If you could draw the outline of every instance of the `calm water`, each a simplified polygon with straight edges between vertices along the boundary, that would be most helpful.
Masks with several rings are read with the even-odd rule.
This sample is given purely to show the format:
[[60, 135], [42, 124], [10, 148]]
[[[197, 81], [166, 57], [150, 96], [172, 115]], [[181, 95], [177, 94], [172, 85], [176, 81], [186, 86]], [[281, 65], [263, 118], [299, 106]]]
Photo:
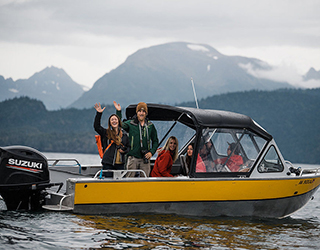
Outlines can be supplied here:
[[[271, 220], [236, 218], [190, 218], [175, 216], [160, 215], [136, 216], [84, 216], [67, 213], [45, 212], [22, 212], [0, 211], [0, 249], [112, 249], [298, 249], [319, 249], [320, 245], [320, 192], [318, 191], [313, 199], [302, 209], [289, 218], [279, 220], [275, 219]], [[100, 159], [95, 155], [80, 155], [46, 154], [48, 158], [60, 157], [61, 158], [74, 157], [79, 159], [81, 163], [86, 164], [92, 162], [99, 163]]]

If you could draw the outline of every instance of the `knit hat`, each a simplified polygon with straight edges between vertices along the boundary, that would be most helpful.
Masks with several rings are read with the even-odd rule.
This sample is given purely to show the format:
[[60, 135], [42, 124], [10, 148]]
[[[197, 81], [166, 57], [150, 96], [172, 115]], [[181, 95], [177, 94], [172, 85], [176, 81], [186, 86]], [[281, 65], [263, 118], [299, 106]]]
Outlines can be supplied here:
[[147, 104], [143, 102], [142, 102], [138, 103], [138, 104], [136, 108], [136, 113], [141, 110], [144, 110], [147, 114], [148, 112]]

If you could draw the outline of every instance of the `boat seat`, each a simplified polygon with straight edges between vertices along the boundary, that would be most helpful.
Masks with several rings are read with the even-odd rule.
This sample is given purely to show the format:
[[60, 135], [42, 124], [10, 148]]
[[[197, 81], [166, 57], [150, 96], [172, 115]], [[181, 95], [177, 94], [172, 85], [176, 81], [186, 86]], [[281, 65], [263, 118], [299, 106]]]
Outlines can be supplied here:
[[186, 177], [187, 173], [186, 170], [186, 166], [185, 159], [183, 163], [181, 160], [181, 157], [182, 155], [173, 163], [172, 168], [170, 174], [175, 176], [176, 175], [185, 175]]
[[188, 175], [189, 170], [188, 169], [186, 161], [186, 155], [180, 155], [180, 161], [182, 168], [183, 175]]

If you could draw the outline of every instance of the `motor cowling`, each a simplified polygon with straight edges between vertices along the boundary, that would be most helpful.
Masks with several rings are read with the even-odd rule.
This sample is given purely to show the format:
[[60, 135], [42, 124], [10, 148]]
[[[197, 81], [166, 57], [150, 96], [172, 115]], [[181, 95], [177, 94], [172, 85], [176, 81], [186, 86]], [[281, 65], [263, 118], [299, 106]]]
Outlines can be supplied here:
[[43, 201], [44, 203], [45, 190], [50, 182], [47, 158], [40, 152], [32, 148], [24, 146], [10, 146], [6, 147], [0, 147], [0, 194], [3, 198], [6, 204], [8, 210], [36, 210], [41, 208]]

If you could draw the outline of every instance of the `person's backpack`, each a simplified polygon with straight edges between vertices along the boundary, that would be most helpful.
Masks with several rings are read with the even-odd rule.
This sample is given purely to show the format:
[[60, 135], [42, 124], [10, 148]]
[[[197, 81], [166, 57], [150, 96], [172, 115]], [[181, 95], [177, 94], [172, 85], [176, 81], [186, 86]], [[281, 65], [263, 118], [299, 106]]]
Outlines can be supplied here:
[[95, 135], [96, 142], [99, 154], [102, 160], [104, 154], [108, 148], [112, 145], [113, 141], [111, 139], [111, 142], [103, 152], [103, 148], [102, 145], [101, 136], [99, 135]]

